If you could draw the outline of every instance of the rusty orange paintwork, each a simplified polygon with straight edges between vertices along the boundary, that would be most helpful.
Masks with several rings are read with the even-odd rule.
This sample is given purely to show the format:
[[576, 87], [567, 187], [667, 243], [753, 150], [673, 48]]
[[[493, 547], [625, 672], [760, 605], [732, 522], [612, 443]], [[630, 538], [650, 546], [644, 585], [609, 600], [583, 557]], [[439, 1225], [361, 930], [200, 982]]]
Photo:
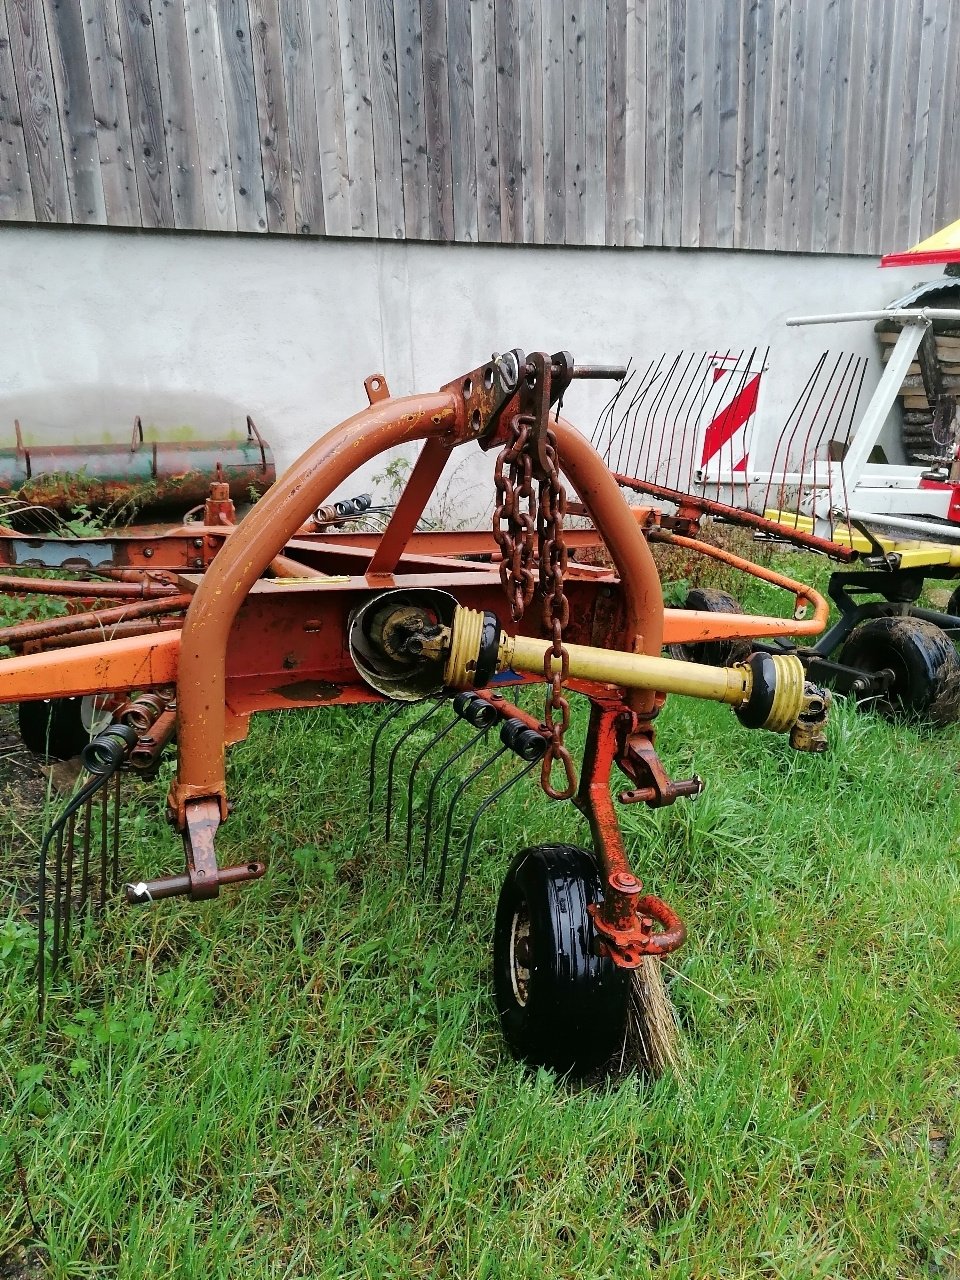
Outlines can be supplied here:
[[811, 587], [768, 568], [745, 559], [721, 547], [665, 530], [650, 535], [652, 540], [682, 547], [717, 560], [735, 569], [792, 593], [795, 598], [795, 608], [797, 615], [809, 606], [813, 606], [813, 614], [808, 618], [796, 616], [792, 619], [761, 619], [764, 625], [777, 621], [780, 625], [769, 631], [753, 631], [743, 634], [752, 636], [769, 635], [814, 635], [822, 632], [829, 618], [829, 603], [821, 594]]
[[18, 645], [39, 640], [56, 640], [72, 633], [80, 633], [95, 629], [108, 629], [115, 624], [184, 610], [190, 604], [191, 596], [184, 594], [173, 594], [171, 598], [119, 605], [109, 608], [67, 615], [41, 620], [24, 622], [0, 628], [0, 645]]
[[176, 683], [180, 643], [180, 631], [170, 631], [155, 635], [117, 639], [72, 649], [66, 653], [59, 650], [10, 658], [0, 662], [0, 685], [4, 702], [16, 702], [40, 698], [75, 696], [101, 692], [131, 692]]
[[[171, 807], [182, 826], [188, 801], [217, 798], [226, 817], [226, 791], [223, 751], [228, 637], [242, 602], [261, 574], [318, 505], [364, 463], [397, 444], [417, 440], [443, 441], [447, 448], [471, 438], [478, 430], [468, 419], [462, 393], [453, 389], [437, 394], [379, 401], [334, 429], [304, 454], [236, 529], [200, 583], [183, 628], [178, 699], [181, 726], [177, 778], [171, 790]], [[589, 510], [619, 573], [624, 605], [624, 632], [610, 640], [631, 652], [658, 653], [662, 647], [663, 610], [659, 579], [651, 553], [614, 479], [584, 436], [562, 418], [554, 425], [566, 474]], [[398, 557], [411, 530], [409, 516], [423, 497], [419, 482], [388, 558]], [[652, 713], [656, 696], [646, 691], [630, 691], [629, 700], [636, 710]], [[439, 452], [435, 446], [424, 469], [435, 468]], [[387, 575], [369, 576], [366, 583], [382, 585]]]
[[[385, 587], [441, 586], [465, 607], [504, 613], [498, 565], [450, 559], [450, 539], [413, 533], [453, 447], [475, 440], [488, 448], [505, 438], [505, 421], [520, 411], [518, 395], [470, 394], [480, 369], [434, 394], [393, 399], [379, 386], [370, 405], [316, 442], [238, 526], [231, 525], [228, 498], [213, 494], [202, 526], [183, 526], [173, 538], [189, 540], [190, 572], [177, 578], [178, 606], [190, 599], [182, 628], [11, 659], [0, 663], [0, 696], [5, 702], [95, 692], [127, 693], [177, 685], [179, 768], [169, 796], [171, 813], [189, 843], [199, 815], [207, 815], [211, 858], [213, 831], [227, 816], [224, 746], [244, 736], [251, 713], [280, 707], [333, 705], [381, 700], [360, 679], [344, 641], [354, 607]], [[602, 541], [615, 569], [594, 568], [571, 574], [564, 587], [572, 609], [564, 640], [655, 657], [665, 642], [686, 642], [728, 636], [766, 636], [821, 629], [827, 613], [822, 598], [779, 574], [760, 573], [814, 607], [814, 617], [800, 624], [793, 620], [664, 610], [659, 576], [645, 535], [615, 480], [586, 438], [565, 419], [552, 422], [564, 473], [596, 526], [584, 536]], [[662, 804], [696, 792], [700, 779], [671, 781], [655, 755], [653, 722], [664, 700], [660, 693], [571, 680], [568, 687], [591, 699], [590, 729], [576, 802], [590, 823], [607, 891], [594, 919], [602, 942], [617, 964], [635, 968], [644, 954], [669, 952], [684, 940], [683, 924], [665, 903], [647, 893], [630, 867], [609, 788], [615, 763], [634, 785], [623, 800]], [[357, 468], [398, 444], [423, 441], [421, 454], [383, 536], [370, 542], [329, 533], [309, 535], [310, 516]], [[124, 563], [132, 568], [161, 568], [155, 545], [144, 545]], [[522, 633], [542, 637], [541, 620], [528, 610]], [[504, 711], [539, 729], [539, 722], [500, 698]], [[672, 533], [678, 544], [713, 555], [706, 545]], [[261, 577], [270, 566], [285, 580], [272, 582]], [[736, 565], [738, 558], [720, 552], [716, 557]], [[85, 640], [93, 628], [85, 622], [78, 635]], [[125, 591], [136, 584], [111, 583]]]

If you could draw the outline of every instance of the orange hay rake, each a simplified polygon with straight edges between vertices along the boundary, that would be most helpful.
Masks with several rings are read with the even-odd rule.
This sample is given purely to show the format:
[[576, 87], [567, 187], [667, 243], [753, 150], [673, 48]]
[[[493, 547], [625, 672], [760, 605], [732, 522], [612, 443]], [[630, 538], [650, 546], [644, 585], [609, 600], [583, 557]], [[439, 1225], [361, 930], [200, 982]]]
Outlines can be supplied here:
[[[554, 844], [520, 852], [507, 873], [494, 938], [497, 999], [505, 1034], [521, 1057], [562, 1070], [581, 1070], [603, 1057], [622, 1034], [630, 970], [681, 945], [686, 931], [673, 909], [642, 887], [623, 840], [611, 786], [615, 767], [627, 782], [617, 802], [666, 805], [700, 792], [700, 778], [670, 779], [655, 749], [655, 722], [667, 694], [676, 693], [727, 703], [744, 726], [787, 733], [797, 749], [822, 750], [828, 697], [808, 681], [796, 656], [756, 653], [726, 669], [662, 656], [663, 645], [797, 632], [798, 620], [664, 609], [659, 578], [643, 531], [606, 466], [588, 440], [553, 409], [577, 378], [623, 378], [624, 369], [578, 364], [567, 353], [526, 355], [517, 350], [495, 357], [432, 394], [392, 397], [381, 374], [366, 380], [369, 405], [313, 444], [240, 523], [190, 527], [204, 571], [174, 573], [163, 628], [70, 646], [66, 642], [0, 661], [0, 701], [16, 704], [93, 696], [117, 700], [111, 723], [95, 734], [84, 758], [94, 774], [49, 842], [56, 864], [41, 886], [40, 920], [52, 905], [57, 955], [79, 902], [78, 882], [93, 883], [89, 848], [70, 826], [108, 781], [139, 758], [152, 762], [175, 739], [178, 765], [168, 797], [169, 819], [183, 837], [184, 872], [133, 880], [126, 893], [130, 903], [181, 895], [203, 900], [264, 873], [260, 861], [221, 868], [216, 855], [216, 834], [231, 812], [225, 773], [225, 749], [245, 736], [251, 714], [282, 709], [386, 702], [421, 704], [417, 715], [450, 713], [449, 732], [462, 723], [499, 737], [498, 757], [519, 759], [524, 777], [536, 766], [546, 795], [573, 801], [590, 823], [592, 850]], [[454, 449], [473, 446], [498, 451], [493, 531], [472, 543], [426, 543], [415, 528]], [[312, 514], [365, 463], [395, 446], [421, 441], [419, 458], [383, 532], [372, 536], [309, 532]], [[613, 562], [609, 570], [579, 564], [569, 555], [575, 531], [565, 528], [568, 488], [573, 490]], [[576, 761], [566, 740], [572, 694], [590, 704], [586, 747]], [[782, 578], [800, 607], [814, 610], [803, 626], [814, 632], [824, 624], [826, 604], [813, 591]], [[541, 685], [543, 704], [533, 712], [505, 695], [517, 685]], [[688, 533], [650, 517], [648, 532], [682, 541]], [[103, 877], [118, 879], [116, 858], [104, 855]], [[484, 561], [457, 558], [482, 542]], [[460, 894], [473, 828], [461, 864]]]

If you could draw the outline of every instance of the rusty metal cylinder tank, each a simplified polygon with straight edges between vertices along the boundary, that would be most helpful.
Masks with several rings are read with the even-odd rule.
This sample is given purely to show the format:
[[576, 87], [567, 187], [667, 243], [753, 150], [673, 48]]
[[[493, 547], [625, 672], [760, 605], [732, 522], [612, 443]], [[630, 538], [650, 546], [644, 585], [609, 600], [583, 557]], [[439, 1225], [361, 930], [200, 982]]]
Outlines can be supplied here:
[[17, 423], [15, 448], [0, 449], [0, 497], [19, 497], [31, 504], [64, 511], [80, 506], [99, 509], [129, 504], [138, 511], [174, 510], [179, 513], [206, 500], [212, 482], [221, 480], [229, 485], [231, 498], [242, 503], [262, 495], [277, 478], [272, 451], [248, 417], [246, 439], [169, 442], [144, 442], [142, 426], [138, 417], [130, 445], [111, 444], [25, 447]]

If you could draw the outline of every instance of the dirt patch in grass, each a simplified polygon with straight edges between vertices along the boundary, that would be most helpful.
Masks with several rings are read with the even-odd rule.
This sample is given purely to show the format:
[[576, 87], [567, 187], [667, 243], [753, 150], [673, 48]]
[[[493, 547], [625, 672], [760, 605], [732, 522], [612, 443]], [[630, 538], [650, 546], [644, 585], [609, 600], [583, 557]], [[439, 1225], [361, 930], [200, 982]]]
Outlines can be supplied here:
[[39, 1251], [17, 1246], [11, 1251], [0, 1256], [0, 1280], [39, 1280], [48, 1273]]
[[21, 907], [33, 905], [36, 891], [36, 844], [23, 833], [36, 831], [47, 793], [48, 778], [41, 761], [24, 746], [19, 736], [15, 708], [3, 705], [0, 709], [0, 812], [5, 817], [2, 832], [3, 856], [3, 874], [0, 880], [0, 895], [7, 896]]
[[40, 759], [25, 747], [19, 735], [15, 706], [5, 705], [0, 707], [0, 799], [5, 804], [42, 804], [46, 789], [47, 778]]

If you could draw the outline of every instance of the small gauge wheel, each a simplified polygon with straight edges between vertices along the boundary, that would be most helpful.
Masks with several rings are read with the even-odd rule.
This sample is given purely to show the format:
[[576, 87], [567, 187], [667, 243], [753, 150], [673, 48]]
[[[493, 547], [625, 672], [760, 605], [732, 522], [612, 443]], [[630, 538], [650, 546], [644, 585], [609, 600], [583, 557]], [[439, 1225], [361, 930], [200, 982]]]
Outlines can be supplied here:
[[111, 694], [47, 699], [18, 703], [18, 722], [21, 739], [31, 752], [49, 759], [70, 759], [78, 755], [94, 736], [111, 722], [115, 696]]
[[578, 1075], [603, 1065], [623, 1043], [631, 975], [597, 953], [593, 923], [587, 908], [602, 901], [601, 877], [593, 853], [573, 846], [555, 844], [523, 849], [511, 862], [500, 894], [494, 932], [494, 985], [497, 1008], [504, 1036], [515, 1055], [532, 1066]]
[[[733, 637], [695, 642], [674, 643], [666, 646], [670, 656], [681, 660], [722, 667], [744, 659], [749, 655], [751, 648], [750, 641]], [[690, 588], [683, 603], [683, 609], [706, 612], [744, 614], [744, 609], [736, 598], [720, 590], [705, 588]]]
[[840, 649], [838, 662], [871, 675], [887, 670], [893, 674], [892, 683], [880, 698], [863, 698], [863, 706], [872, 707], [888, 719], [914, 719], [936, 724], [951, 723], [958, 718], [960, 687], [960, 659], [952, 642], [945, 632], [932, 623], [909, 616], [900, 615], [869, 619], [857, 626]]

